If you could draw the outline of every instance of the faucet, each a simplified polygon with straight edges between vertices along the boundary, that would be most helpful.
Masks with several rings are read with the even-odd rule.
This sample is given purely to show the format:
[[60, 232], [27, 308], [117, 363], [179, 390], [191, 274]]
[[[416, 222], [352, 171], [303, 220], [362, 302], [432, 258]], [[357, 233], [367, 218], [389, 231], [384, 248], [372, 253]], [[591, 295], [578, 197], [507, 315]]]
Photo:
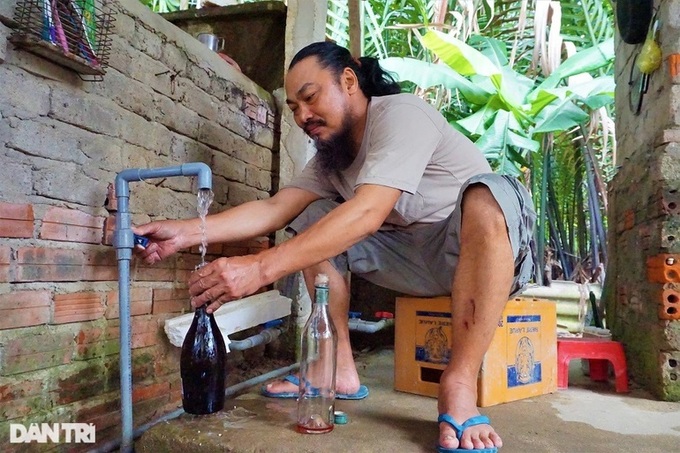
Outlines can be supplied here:
[[198, 189], [212, 189], [212, 174], [209, 166], [204, 163], [198, 162], [183, 164], [179, 166], [157, 168], [153, 169], [126, 169], [117, 174], [115, 181], [115, 189], [117, 202], [116, 229], [114, 233], [113, 241], [118, 262], [119, 274], [118, 283], [119, 287], [120, 351], [121, 418], [122, 424], [121, 442], [120, 451], [124, 453], [132, 452], [134, 436], [133, 429], [132, 394], [131, 349], [130, 304], [130, 262], [136, 238], [131, 229], [131, 217], [129, 211], [129, 183], [148, 179], [181, 176], [197, 176]]

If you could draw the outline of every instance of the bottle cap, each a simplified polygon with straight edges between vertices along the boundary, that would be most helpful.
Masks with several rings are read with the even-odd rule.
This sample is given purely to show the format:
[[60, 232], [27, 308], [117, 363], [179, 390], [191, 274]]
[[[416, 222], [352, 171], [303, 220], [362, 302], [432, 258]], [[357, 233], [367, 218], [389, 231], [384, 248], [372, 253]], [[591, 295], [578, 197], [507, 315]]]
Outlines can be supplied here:
[[317, 274], [315, 278], [315, 286], [324, 285], [328, 285], [329, 281], [329, 278], [327, 274]]
[[348, 417], [346, 413], [342, 411], [335, 411], [334, 414], [334, 423], [339, 425], [346, 424], [347, 424], [348, 420]]
[[139, 245], [144, 248], [146, 248], [147, 247], [149, 243], [149, 239], [144, 236], [133, 234], [133, 239], [134, 245]]

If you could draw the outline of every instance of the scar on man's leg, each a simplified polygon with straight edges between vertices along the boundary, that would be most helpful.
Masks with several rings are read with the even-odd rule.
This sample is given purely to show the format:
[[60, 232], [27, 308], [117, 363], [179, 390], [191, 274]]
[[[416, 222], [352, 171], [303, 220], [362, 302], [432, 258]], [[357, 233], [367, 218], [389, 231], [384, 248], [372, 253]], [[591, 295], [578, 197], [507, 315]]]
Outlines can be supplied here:
[[475, 320], [476, 304], [474, 299], [471, 299], [469, 302], [471, 306], [472, 312], [472, 321], [473, 325], [476, 323]]

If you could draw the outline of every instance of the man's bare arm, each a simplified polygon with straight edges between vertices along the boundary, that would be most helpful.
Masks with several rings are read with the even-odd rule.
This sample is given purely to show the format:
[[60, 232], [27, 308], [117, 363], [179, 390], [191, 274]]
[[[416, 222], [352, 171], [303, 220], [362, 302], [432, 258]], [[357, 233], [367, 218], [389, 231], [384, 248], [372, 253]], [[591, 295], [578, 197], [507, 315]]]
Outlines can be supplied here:
[[[206, 232], [208, 243], [231, 242], [241, 241], [268, 234], [283, 227], [303, 211], [306, 206], [320, 197], [312, 192], [296, 188], [285, 188], [269, 199], [252, 201], [207, 217], [206, 222]], [[136, 250], [140, 257], [150, 264], [157, 262], [181, 250], [200, 244], [201, 238], [200, 220], [196, 218], [187, 220], [170, 220], [153, 222], [133, 228], [135, 233], [149, 237], [151, 241], [145, 250]]]
[[343, 203], [304, 232], [281, 244], [258, 255], [264, 282], [272, 282], [292, 272], [298, 271], [342, 253], [350, 247], [378, 230], [392, 210], [402, 192], [397, 189], [379, 185], [363, 185], [357, 189], [355, 197]]

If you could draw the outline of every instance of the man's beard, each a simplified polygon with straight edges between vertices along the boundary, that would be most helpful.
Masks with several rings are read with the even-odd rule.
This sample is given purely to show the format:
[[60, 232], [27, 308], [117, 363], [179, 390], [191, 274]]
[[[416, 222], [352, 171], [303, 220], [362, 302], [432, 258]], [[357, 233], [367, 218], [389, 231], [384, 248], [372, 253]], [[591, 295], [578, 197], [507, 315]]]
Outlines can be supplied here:
[[341, 130], [326, 140], [322, 140], [318, 139], [314, 140], [317, 151], [317, 157], [320, 168], [325, 175], [327, 175], [347, 169], [351, 165], [355, 158], [354, 153], [354, 145], [351, 135], [351, 121], [348, 115], [343, 120]]

